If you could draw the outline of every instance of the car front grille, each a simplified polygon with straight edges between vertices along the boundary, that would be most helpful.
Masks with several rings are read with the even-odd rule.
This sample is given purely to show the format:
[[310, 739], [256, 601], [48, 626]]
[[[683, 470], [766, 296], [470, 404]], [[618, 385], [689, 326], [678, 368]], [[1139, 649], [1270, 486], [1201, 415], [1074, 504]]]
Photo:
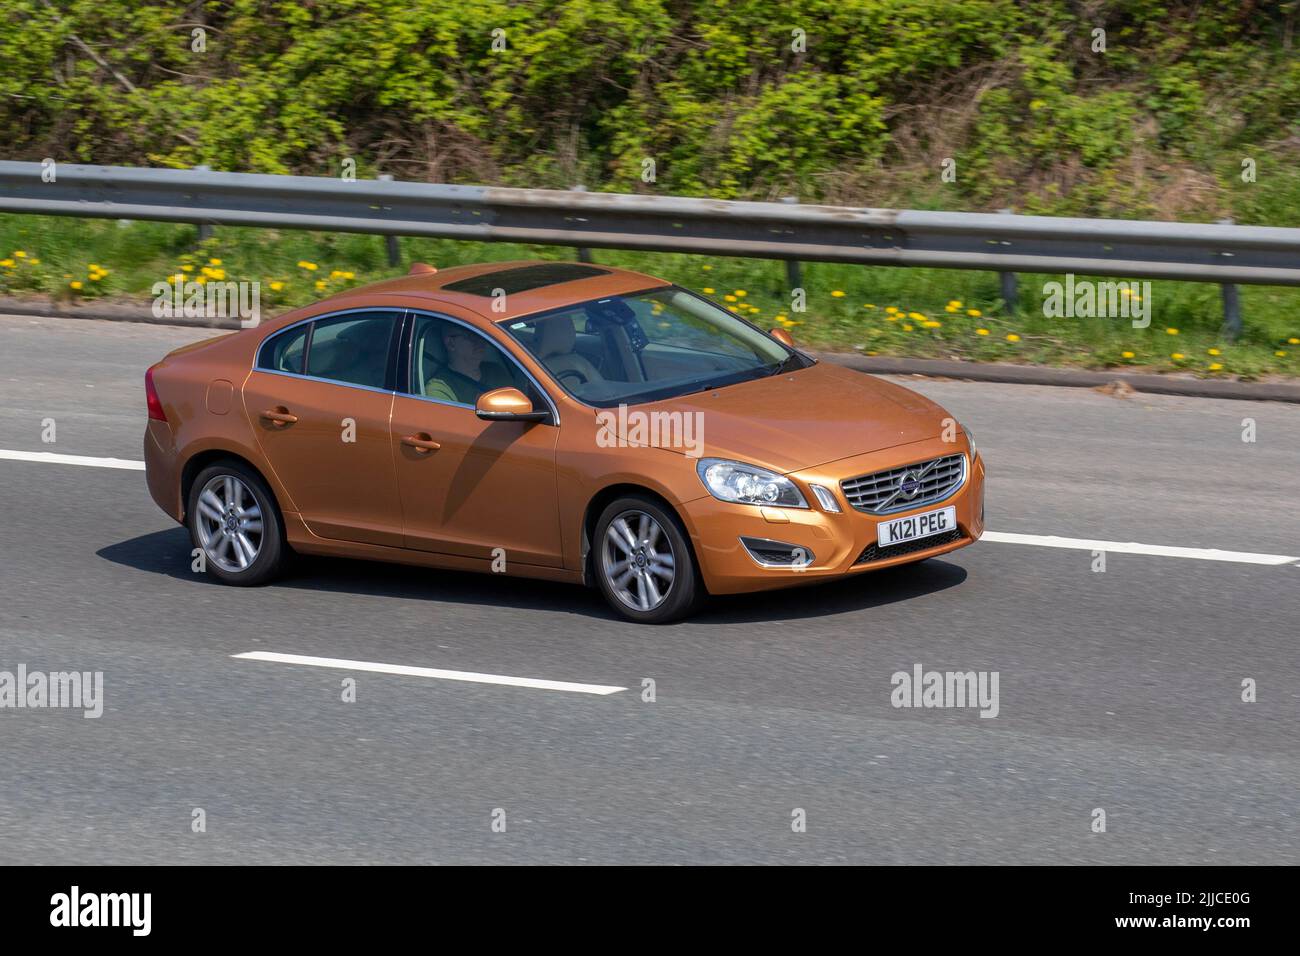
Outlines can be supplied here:
[[845, 497], [856, 510], [877, 515], [905, 511], [940, 501], [948, 497], [961, 487], [966, 478], [966, 459], [964, 454], [955, 454], [845, 480], [840, 485]]
[[868, 545], [854, 563], [855, 565], [886, 560], [939, 547], [962, 539], [965, 535], [959, 528], [944, 533], [889, 546], [882, 547], [875, 543]]

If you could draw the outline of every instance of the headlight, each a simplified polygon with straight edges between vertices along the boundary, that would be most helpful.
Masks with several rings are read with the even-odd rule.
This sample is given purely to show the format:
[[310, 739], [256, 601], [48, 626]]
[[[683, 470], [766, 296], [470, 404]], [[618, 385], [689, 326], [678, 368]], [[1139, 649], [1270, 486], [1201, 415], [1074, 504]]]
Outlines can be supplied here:
[[969, 454], [972, 465], [977, 454], [977, 450], [972, 431], [966, 425], [961, 425], [962, 429], [967, 439], [969, 446]]
[[738, 503], [806, 508], [807, 504], [799, 489], [788, 479], [771, 471], [739, 462], [710, 458], [700, 459], [697, 465], [697, 472], [709, 492], [718, 499]]

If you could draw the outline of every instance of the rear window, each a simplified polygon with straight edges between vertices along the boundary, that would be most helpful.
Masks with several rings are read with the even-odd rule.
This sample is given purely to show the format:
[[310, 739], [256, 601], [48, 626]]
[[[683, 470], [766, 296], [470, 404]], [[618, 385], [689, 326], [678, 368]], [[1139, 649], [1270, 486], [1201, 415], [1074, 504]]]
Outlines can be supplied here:
[[443, 287], [448, 291], [459, 292], [490, 298], [498, 288], [507, 295], [516, 294], [566, 282], [609, 274], [608, 270], [589, 265], [572, 263], [546, 263], [493, 272], [451, 283]]

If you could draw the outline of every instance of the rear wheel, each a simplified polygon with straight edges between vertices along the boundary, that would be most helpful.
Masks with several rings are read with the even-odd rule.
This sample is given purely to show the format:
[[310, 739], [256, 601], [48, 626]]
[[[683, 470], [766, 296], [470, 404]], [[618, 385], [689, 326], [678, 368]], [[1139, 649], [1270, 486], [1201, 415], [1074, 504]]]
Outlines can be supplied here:
[[206, 571], [225, 583], [245, 586], [262, 584], [278, 576], [283, 567], [286, 548], [281, 517], [273, 496], [265, 481], [250, 468], [234, 461], [221, 461], [204, 468], [192, 483], [187, 509], [187, 522], [194, 546], [202, 551]]
[[597, 581], [609, 605], [624, 617], [640, 623], [666, 623], [689, 615], [698, 605], [704, 591], [684, 529], [676, 515], [651, 498], [635, 495], [618, 499], [605, 508], [597, 522], [593, 556]]

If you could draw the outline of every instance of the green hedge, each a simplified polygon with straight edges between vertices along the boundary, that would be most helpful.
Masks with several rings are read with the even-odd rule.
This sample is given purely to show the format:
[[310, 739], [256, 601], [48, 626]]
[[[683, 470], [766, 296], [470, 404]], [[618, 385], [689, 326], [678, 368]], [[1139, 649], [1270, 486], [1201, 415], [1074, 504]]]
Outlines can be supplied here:
[[[0, 137], [6, 157], [332, 175], [351, 157], [362, 177], [384, 170], [404, 179], [641, 191], [734, 198], [796, 194], [807, 201], [1140, 217], [1213, 218], [1295, 225], [1300, 213], [1297, 178], [1300, 60], [1289, 47], [1298, 17], [1296, 0], [1242, 4], [1137, 0], [1080, 4], [1066, 0], [479, 0], [59, 0], [9, 0], [0, 27]], [[1241, 182], [1242, 159], [1257, 162], [1258, 182]], [[1106, 29], [1106, 53], [1092, 51], [1094, 26]], [[939, 178], [945, 158], [956, 160], [956, 182]], [[192, 30], [206, 30], [206, 52], [192, 51]], [[641, 179], [646, 158], [655, 160], [656, 182]], [[505, 50], [493, 50], [494, 31], [504, 31]]]

